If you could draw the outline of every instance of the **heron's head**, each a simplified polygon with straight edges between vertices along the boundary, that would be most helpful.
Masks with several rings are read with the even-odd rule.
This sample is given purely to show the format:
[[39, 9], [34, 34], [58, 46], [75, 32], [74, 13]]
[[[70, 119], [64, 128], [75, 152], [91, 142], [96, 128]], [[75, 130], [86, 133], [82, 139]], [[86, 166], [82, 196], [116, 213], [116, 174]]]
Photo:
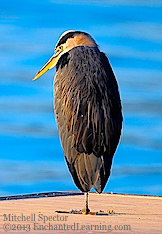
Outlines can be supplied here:
[[45, 73], [47, 71], [50, 69], [54, 68], [57, 64], [58, 60], [62, 57], [61, 56], [74, 48], [78, 46], [82, 46], [97, 47], [97, 45], [90, 35], [87, 33], [79, 31], [74, 31], [70, 30], [63, 33], [59, 39], [55, 47], [55, 52], [54, 54], [48, 61], [38, 72], [35, 76], [33, 80], [35, 80]]

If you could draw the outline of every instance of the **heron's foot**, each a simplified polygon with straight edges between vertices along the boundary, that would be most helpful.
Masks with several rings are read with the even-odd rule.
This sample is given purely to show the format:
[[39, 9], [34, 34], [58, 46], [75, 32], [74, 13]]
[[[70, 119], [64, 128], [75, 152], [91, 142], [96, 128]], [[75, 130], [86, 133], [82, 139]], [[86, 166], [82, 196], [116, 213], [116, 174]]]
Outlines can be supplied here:
[[107, 210], [106, 212], [102, 210], [101, 210], [97, 212], [91, 212], [89, 208], [87, 210], [84, 208], [81, 210], [75, 210], [71, 209], [70, 211], [54, 211], [57, 213], [61, 213], [72, 214], [76, 214], [91, 215], [102, 215], [100, 216], [104, 215], [108, 216], [109, 215], [116, 215], [116, 213], [112, 210]]
[[63, 213], [76, 214], [82, 214], [87, 215], [85, 214], [90, 214], [90, 210], [88, 208], [87, 212], [85, 209], [79, 210], [75, 210], [71, 209], [70, 211], [54, 211], [57, 213]]
[[87, 206], [85, 209], [84, 207], [81, 211], [81, 213], [85, 215], [90, 214], [90, 210]]

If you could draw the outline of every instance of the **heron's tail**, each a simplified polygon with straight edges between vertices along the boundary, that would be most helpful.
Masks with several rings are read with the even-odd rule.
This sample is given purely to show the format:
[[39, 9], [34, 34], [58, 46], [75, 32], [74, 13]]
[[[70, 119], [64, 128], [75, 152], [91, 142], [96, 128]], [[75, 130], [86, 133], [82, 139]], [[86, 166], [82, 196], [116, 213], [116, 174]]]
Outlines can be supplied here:
[[108, 158], [107, 156], [96, 157], [93, 153], [89, 155], [84, 153], [78, 155], [73, 163], [70, 163], [67, 161], [68, 166], [71, 173], [73, 177], [74, 181], [77, 186], [81, 191], [86, 192], [90, 191], [92, 187], [100, 194], [103, 190], [110, 174], [110, 170], [111, 166], [112, 158]]
[[102, 192], [105, 186], [110, 175], [110, 171], [112, 162], [112, 157], [108, 156], [105, 154], [101, 156], [102, 162], [102, 167], [101, 167], [97, 182], [93, 185], [94, 189], [99, 193], [103, 193]]

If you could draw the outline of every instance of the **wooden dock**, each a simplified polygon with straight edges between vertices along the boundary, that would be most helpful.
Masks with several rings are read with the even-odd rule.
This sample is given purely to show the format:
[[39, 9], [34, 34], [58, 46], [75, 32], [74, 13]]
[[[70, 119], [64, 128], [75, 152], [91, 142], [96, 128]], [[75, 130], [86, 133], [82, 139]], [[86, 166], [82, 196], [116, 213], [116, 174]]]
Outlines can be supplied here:
[[82, 209], [83, 205], [84, 197], [82, 193], [63, 193], [55, 196], [51, 192], [49, 197], [47, 193], [41, 196], [33, 196], [23, 197], [1, 199], [0, 204], [0, 233], [28, 233], [66, 233], [114, 233], [118, 234], [121, 233], [144, 234], [162, 234], [162, 197], [154, 196], [142, 196], [118, 194], [108, 194], [104, 193], [99, 195], [94, 193], [89, 193], [89, 206], [92, 212], [100, 212], [100, 215], [87, 215], [63, 213], [56, 213], [55, 210], [63, 211], [78, 210]]

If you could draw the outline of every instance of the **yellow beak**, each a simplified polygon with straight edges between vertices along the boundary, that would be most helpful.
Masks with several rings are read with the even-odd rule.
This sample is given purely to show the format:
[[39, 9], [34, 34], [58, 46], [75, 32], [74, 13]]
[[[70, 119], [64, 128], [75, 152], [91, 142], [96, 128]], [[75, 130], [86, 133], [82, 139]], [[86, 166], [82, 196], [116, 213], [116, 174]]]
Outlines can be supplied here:
[[36, 80], [37, 79], [50, 69], [54, 68], [56, 65], [60, 57], [61, 56], [59, 56], [56, 54], [54, 54], [48, 61], [37, 73], [33, 79], [34, 80]]

